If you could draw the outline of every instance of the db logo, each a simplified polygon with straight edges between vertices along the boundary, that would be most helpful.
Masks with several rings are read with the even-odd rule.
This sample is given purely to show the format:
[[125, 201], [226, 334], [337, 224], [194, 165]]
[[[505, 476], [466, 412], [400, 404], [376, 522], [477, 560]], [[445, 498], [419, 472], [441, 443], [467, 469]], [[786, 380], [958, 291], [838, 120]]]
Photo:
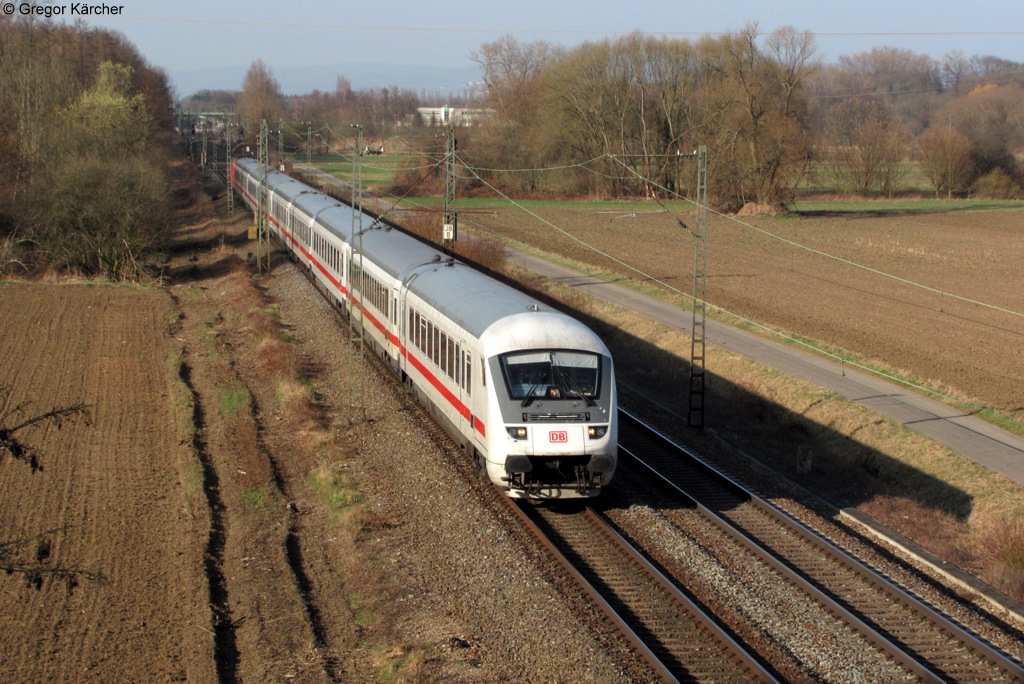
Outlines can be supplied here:
[[568, 435], [566, 431], [551, 431], [549, 434], [551, 444], [552, 443], [568, 443]]

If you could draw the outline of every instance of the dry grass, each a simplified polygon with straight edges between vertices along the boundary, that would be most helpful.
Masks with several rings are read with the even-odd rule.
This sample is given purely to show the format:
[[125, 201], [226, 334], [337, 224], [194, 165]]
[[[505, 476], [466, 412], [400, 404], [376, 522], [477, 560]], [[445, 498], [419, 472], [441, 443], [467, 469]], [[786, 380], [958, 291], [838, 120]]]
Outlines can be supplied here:
[[275, 387], [275, 393], [283, 408], [285, 420], [290, 429], [307, 440], [307, 445], [311, 448], [322, 446], [330, 441], [330, 436], [326, 433], [322, 408], [316, 400], [314, 387], [307, 381], [297, 377], [280, 379]]
[[24, 244], [13, 235], [8, 235], [0, 239], [0, 279], [10, 274], [26, 274], [30, 271], [27, 265], [28, 261], [28, 255]]
[[279, 379], [295, 378], [297, 374], [299, 362], [289, 344], [281, 338], [267, 336], [256, 343], [256, 355], [255, 362], [258, 369], [264, 377]]
[[375, 651], [373, 661], [380, 680], [384, 682], [418, 682], [425, 681], [424, 676], [427, 656], [419, 649], [402, 646], [396, 646], [389, 648], [380, 648]]

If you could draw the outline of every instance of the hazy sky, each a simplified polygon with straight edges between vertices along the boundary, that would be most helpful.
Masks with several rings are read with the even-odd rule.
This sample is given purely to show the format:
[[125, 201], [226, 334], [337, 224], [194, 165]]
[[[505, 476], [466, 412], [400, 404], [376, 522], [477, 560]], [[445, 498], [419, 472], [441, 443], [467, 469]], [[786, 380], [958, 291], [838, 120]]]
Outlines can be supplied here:
[[[516, 0], [508, 3], [489, 0], [375, 0], [368, 2], [237, 0], [124, 0], [120, 17], [85, 17], [87, 24], [120, 30], [136, 45], [149, 62], [171, 73], [215, 67], [249, 65], [259, 57], [273, 69], [365, 62], [400, 65], [416, 64], [451, 67], [470, 67], [469, 53], [509, 32], [521, 41], [543, 40], [566, 46], [640, 31], [656, 35], [696, 40], [700, 35], [735, 31], [755, 21], [763, 34], [785, 25], [815, 33], [819, 54], [828, 62], [884, 44], [940, 58], [947, 50], [961, 49], [968, 57], [987, 54], [1024, 63], [1024, 3], [1019, 0], [932, 0], [924, 3], [911, 0], [808, 1], [772, 2], [744, 0], [730, 2], [649, 0], [627, 2], [582, 0]], [[52, 5], [65, 8], [64, 21], [73, 21], [70, 1], [58, 0]], [[333, 81], [320, 87], [332, 91]]]

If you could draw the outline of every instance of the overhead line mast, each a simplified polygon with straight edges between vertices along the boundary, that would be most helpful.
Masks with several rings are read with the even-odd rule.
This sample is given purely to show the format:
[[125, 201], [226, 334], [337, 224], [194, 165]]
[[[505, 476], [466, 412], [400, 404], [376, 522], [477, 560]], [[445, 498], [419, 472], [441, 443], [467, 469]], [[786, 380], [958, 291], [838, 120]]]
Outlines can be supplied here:
[[696, 206], [696, 224], [694, 230], [693, 310], [691, 344], [691, 360], [689, 382], [689, 403], [688, 422], [690, 427], [704, 428], [705, 397], [705, 353], [707, 270], [707, 145], [700, 145], [698, 151], [697, 189]]
[[349, 420], [352, 425], [366, 420], [366, 413], [364, 394], [364, 371], [362, 363], [365, 343], [364, 332], [365, 320], [363, 314], [364, 298], [363, 251], [362, 171], [361, 166], [363, 127], [357, 124], [351, 124], [356, 134], [353, 144], [351, 209], [352, 213], [351, 236], [351, 256], [349, 266], [349, 327], [350, 331], [349, 356], [350, 378], [349, 386], [350, 392], [349, 404], [350, 412]]
[[445, 192], [442, 247], [445, 253], [454, 253], [457, 240], [456, 183], [455, 171], [456, 145], [453, 122], [450, 108], [446, 106], [443, 111], [442, 121], [445, 131], [446, 147], [444, 160], [445, 176]]
[[257, 151], [261, 172], [257, 205], [257, 272], [262, 274], [263, 264], [263, 254], [266, 253], [266, 266], [269, 273], [270, 266], [269, 241], [269, 222], [268, 218], [269, 206], [269, 137], [267, 121], [261, 120]]

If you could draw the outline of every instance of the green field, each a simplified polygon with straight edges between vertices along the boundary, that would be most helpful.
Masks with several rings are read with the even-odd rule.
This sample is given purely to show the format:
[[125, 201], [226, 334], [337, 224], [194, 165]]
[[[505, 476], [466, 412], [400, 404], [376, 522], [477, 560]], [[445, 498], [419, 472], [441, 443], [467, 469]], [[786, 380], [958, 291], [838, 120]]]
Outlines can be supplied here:
[[[361, 185], [363, 189], [374, 187], [387, 187], [392, 184], [396, 175], [400, 172], [419, 169], [422, 165], [422, 158], [416, 155], [406, 154], [386, 154], [377, 156], [371, 155], [361, 157]], [[351, 182], [353, 174], [353, 155], [314, 155], [311, 159], [311, 163], [321, 170], [334, 176], [347, 183]]]

